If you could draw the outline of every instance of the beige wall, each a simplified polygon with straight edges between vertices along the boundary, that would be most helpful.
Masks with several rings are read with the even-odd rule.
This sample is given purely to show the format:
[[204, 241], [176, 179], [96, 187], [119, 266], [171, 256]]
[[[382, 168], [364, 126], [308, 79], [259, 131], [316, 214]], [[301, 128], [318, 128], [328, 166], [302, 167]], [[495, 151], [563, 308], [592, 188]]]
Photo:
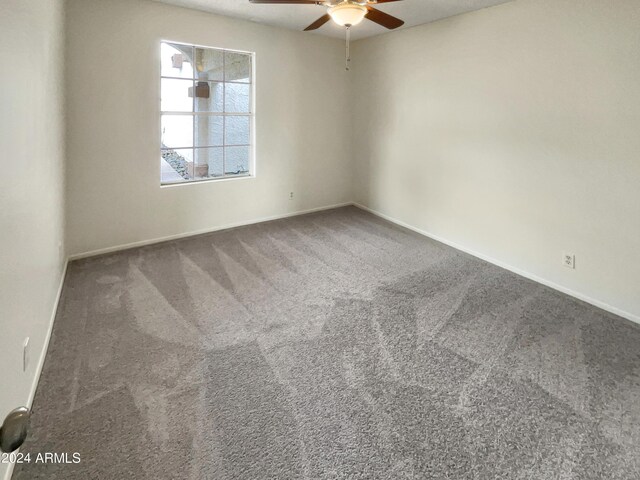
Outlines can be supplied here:
[[[474, 252], [585, 297], [610, 305], [640, 319], [640, 7], [637, 0], [522, 0], [355, 43], [353, 50], [354, 125], [355, 197], [361, 204]], [[562, 252], [576, 253], [576, 270], [569, 270], [561, 265]]]
[[[0, 194], [0, 423], [11, 409], [29, 403], [51, 320], [64, 263], [63, 227], [64, 215], [63, 87], [62, 82], [63, 65], [62, 40], [63, 12], [61, 0], [1, 0], [0, 7], [0, 145], [2, 152], [0, 159], [2, 184]], [[30, 337], [30, 359], [27, 370], [23, 372], [22, 347], [25, 337]], [[5, 477], [7, 465], [0, 462], [0, 479]]]
[[[338, 40], [265, 26], [143, 0], [69, 0], [68, 5], [67, 55], [68, 95], [68, 238], [70, 253], [75, 254], [192, 232], [350, 201], [351, 197], [350, 141], [347, 133], [348, 119], [346, 113], [348, 78], [343, 67], [343, 44]], [[161, 39], [256, 52], [257, 177], [160, 188], [159, 171], [159, 43]]]

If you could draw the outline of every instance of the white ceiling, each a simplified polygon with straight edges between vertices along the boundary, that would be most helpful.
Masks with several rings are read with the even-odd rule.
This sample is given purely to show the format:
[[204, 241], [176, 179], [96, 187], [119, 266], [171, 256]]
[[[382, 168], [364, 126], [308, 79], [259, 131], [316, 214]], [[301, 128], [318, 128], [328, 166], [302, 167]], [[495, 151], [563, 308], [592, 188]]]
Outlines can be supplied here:
[[[274, 5], [252, 4], [247, 0], [156, 0], [165, 3], [201, 10], [269, 25], [298, 30], [302, 30], [325, 13], [326, 7], [311, 5]], [[403, 28], [424, 24], [455, 15], [505, 3], [512, 0], [403, 0], [403, 1], [381, 4], [376, 7], [405, 21]], [[364, 38], [388, 32], [385, 28], [365, 19], [362, 23], [352, 28], [352, 39]], [[338, 26], [331, 21], [312, 33], [342, 38], [344, 37], [344, 28]]]

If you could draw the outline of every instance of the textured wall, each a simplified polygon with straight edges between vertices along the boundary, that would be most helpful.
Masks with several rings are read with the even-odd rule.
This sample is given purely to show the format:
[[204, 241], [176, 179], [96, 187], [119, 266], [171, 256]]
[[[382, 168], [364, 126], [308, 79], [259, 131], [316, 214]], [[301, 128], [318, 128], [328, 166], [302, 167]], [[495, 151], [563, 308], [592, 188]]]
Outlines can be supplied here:
[[[498, 261], [640, 317], [640, 134], [640, 3], [636, 0], [523, 0], [356, 43], [353, 52], [355, 110], [353, 119], [356, 199], [371, 208]], [[575, 271], [561, 265], [563, 251], [577, 254]]]
[[[3, 0], [0, 4], [0, 118], [1, 173], [0, 204], [0, 363], [1, 367], [0, 404], [0, 423], [11, 409], [28, 404], [51, 319], [64, 261], [64, 206], [63, 91], [62, 84], [63, 62], [63, 13], [61, 0]], [[30, 336], [30, 359], [27, 370], [23, 371], [22, 358], [23, 340]], [[0, 462], [0, 478], [4, 478], [7, 465]]]
[[[68, 154], [68, 237], [71, 254], [213, 228], [219, 226], [351, 201], [350, 139], [347, 133], [347, 77], [343, 67], [343, 44], [337, 40], [245, 22], [143, 0], [71, 0], [68, 4]], [[256, 178], [231, 180], [160, 188], [159, 141], [159, 43], [161, 39], [239, 50], [256, 52]], [[292, 190], [295, 199], [288, 200]]]

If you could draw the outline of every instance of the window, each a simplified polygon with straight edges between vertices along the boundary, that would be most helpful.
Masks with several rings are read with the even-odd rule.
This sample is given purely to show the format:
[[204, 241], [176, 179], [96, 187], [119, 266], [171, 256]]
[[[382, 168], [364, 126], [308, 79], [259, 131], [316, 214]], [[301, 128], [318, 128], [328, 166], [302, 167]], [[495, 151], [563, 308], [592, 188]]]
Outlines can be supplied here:
[[253, 55], [249, 53], [164, 42], [161, 42], [161, 185], [252, 175], [253, 153], [253, 84], [252, 73]]

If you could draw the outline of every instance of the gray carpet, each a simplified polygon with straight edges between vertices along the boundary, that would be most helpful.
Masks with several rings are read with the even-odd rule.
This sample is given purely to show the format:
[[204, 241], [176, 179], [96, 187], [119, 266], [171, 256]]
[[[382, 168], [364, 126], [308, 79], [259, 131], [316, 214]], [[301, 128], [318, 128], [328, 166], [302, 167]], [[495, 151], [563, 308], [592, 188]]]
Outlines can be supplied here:
[[23, 452], [80, 452], [82, 463], [75, 465], [30, 464], [17, 468], [13, 478], [98, 479], [603, 479], [640, 479], [640, 327], [472, 257], [395, 226], [353, 207], [250, 226], [71, 263], [35, 403], [32, 434]]

